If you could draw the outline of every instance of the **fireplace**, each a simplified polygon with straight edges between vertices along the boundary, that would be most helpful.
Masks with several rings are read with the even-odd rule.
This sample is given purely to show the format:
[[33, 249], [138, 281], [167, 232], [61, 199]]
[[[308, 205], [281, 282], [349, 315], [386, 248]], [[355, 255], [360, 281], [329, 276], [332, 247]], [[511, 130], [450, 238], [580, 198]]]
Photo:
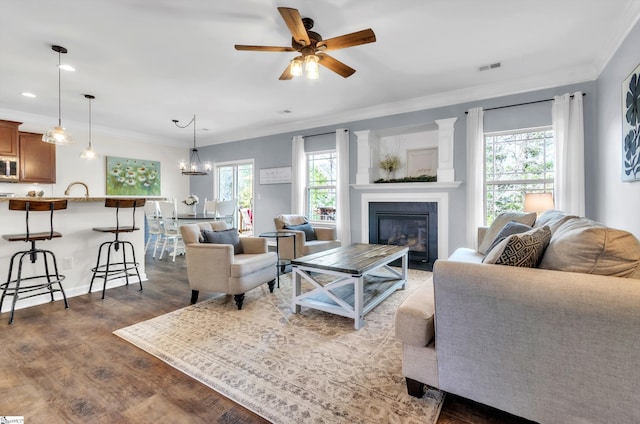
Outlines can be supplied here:
[[434, 202], [370, 202], [369, 207], [369, 242], [375, 244], [383, 244], [405, 246], [409, 248], [409, 267], [419, 269], [431, 271], [434, 263], [438, 256], [438, 204]]

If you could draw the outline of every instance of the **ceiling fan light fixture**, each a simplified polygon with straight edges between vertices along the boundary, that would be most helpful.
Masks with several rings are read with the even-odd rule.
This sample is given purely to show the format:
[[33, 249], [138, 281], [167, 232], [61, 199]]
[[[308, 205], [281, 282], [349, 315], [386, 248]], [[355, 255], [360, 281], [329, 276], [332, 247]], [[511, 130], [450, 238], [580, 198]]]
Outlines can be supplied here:
[[61, 54], [66, 54], [68, 50], [61, 46], [54, 45], [51, 46], [52, 50], [58, 53], [59, 62], [58, 63], [58, 125], [48, 131], [43, 135], [42, 140], [44, 142], [60, 145], [64, 145], [72, 143], [72, 138], [62, 126], [61, 121], [61, 74], [60, 70], [61, 60]]
[[295, 58], [291, 60], [291, 65], [290, 72], [292, 76], [301, 76], [302, 74], [302, 62], [299, 58]]
[[314, 55], [307, 55], [305, 58], [305, 72], [307, 79], [315, 80], [319, 78], [319, 60], [318, 56]]

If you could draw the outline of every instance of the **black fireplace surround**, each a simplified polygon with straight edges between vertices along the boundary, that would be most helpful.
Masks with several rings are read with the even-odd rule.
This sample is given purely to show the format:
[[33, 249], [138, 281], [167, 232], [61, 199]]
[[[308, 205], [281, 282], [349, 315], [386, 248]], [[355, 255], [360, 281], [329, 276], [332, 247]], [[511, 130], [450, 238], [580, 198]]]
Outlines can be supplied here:
[[[404, 246], [409, 247], [409, 268], [431, 271], [434, 263], [437, 258], [438, 235], [437, 202], [370, 202], [369, 207], [369, 242], [373, 244], [384, 244]], [[395, 266], [400, 264], [399, 263], [391, 263]]]

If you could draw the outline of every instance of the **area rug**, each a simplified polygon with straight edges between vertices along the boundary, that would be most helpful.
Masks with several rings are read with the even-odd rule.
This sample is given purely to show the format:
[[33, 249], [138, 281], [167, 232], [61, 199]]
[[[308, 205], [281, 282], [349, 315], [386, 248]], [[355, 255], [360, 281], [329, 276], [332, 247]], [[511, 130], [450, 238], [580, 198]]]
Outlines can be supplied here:
[[280, 276], [280, 286], [271, 294], [265, 285], [246, 293], [243, 309], [238, 312], [231, 296], [221, 296], [115, 331], [115, 334], [268, 420], [274, 423], [436, 423], [444, 400], [444, 393], [431, 388], [421, 399], [408, 396], [401, 370], [401, 342], [394, 336], [394, 317], [397, 307], [408, 294], [422, 284], [432, 284], [430, 272], [410, 270], [407, 288], [394, 293], [365, 316], [365, 326], [355, 331], [352, 319], [302, 307], [301, 314], [293, 314], [289, 303], [292, 291], [289, 275]]

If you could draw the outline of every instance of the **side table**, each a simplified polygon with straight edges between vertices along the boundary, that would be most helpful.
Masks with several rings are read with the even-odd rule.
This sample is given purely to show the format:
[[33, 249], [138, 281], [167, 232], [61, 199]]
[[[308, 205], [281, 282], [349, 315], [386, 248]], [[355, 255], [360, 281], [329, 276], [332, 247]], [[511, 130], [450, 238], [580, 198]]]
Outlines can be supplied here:
[[294, 257], [296, 256], [295, 245], [295, 239], [296, 233], [287, 231], [275, 231], [271, 232], [267, 232], [259, 234], [259, 237], [268, 238], [274, 238], [276, 241], [276, 247], [277, 261], [276, 265], [277, 269], [277, 287], [280, 287], [279, 283], [279, 279], [281, 272], [281, 267], [283, 268], [291, 262], [290, 260], [281, 260], [279, 256], [279, 239], [292, 237], [294, 238], [293, 249]]

